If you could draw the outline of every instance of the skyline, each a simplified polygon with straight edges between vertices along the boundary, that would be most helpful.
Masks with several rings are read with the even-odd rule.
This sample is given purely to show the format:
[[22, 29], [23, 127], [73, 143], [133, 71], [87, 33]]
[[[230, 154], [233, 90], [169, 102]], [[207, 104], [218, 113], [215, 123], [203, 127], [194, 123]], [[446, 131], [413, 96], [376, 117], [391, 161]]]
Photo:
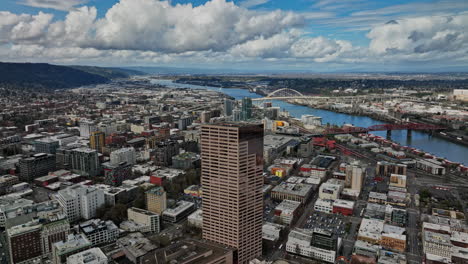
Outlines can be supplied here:
[[0, 12], [3, 18], [0, 24], [0, 56], [2, 61], [17, 62], [46, 62], [56, 64], [71, 64], [105, 66], [135, 66], [223, 68], [254, 70], [332, 72], [375, 71], [426, 72], [468, 71], [468, 2], [459, 0], [427, 1], [384, 1], [351, 0], [346, 2], [334, 0], [300, 0], [294, 1], [260, 0], [228, 1], [222, 0], [192, 1], [124, 0], [117, 1], [55, 0], [8, 0], [0, 3]]

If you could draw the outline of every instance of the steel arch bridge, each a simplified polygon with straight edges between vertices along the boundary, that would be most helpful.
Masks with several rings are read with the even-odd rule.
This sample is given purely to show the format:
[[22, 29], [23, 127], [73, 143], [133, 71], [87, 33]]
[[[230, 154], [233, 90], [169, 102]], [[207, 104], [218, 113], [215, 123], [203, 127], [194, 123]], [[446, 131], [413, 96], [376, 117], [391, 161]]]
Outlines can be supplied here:
[[287, 97], [304, 97], [306, 96], [296, 90], [288, 88], [281, 88], [283, 89], [279, 89], [272, 92], [267, 95], [266, 98], [270, 98]]

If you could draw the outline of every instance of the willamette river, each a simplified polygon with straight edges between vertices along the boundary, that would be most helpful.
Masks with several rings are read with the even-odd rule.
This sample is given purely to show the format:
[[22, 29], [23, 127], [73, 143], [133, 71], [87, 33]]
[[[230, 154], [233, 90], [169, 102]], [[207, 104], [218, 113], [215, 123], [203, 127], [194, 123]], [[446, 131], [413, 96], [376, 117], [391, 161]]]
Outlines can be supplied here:
[[[433, 154], [439, 157], [443, 157], [449, 160], [462, 163], [468, 166], [468, 147], [463, 145], [459, 145], [441, 138], [433, 137], [425, 133], [413, 131], [411, 138], [407, 140], [406, 131], [400, 130], [392, 131], [392, 140], [402, 145], [410, 146]], [[322, 124], [328, 123], [337, 125], [350, 124], [361, 127], [367, 127], [378, 124], [383, 124], [384, 122], [363, 116], [356, 116], [347, 114], [337, 113], [331, 111], [316, 109], [305, 106], [296, 105], [281, 101], [272, 101], [273, 105], [286, 110], [294, 117], [299, 118], [303, 115], [308, 114], [322, 117]], [[175, 83], [171, 80], [153, 80], [154, 83], [165, 85], [169, 87], [215, 90], [221, 92], [233, 97], [238, 101], [244, 97], [258, 98], [263, 96], [254, 93], [250, 93], [247, 89], [221, 89], [217, 87], [203, 86]], [[385, 137], [386, 131], [373, 132], [374, 134]]]

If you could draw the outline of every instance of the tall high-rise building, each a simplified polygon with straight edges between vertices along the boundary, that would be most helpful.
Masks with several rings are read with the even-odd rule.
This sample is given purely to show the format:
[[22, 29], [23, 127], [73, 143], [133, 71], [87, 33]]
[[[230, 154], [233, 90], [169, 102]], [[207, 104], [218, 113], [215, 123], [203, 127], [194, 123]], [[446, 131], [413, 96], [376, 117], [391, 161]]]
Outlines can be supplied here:
[[90, 138], [90, 147], [93, 149], [97, 150], [97, 151], [102, 153], [103, 149], [103, 148], [105, 145], [105, 133], [101, 131], [94, 131], [96, 132], [92, 132]]
[[92, 177], [98, 175], [100, 171], [100, 167], [98, 154], [96, 150], [91, 149], [87, 148], [76, 148], [71, 151], [71, 167], [73, 171], [82, 175], [88, 176]]
[[346, 187], [348, 187], [354, 190], [358, 190], [361, 191], [364, 177], [363, 169], [360, 166], [356, 165], [347, 165], [346, 168], [346, 178], [345, 183]]
[[245, 120], [244, 121], [248, 120], [252, 118], [252, 99], [248, 97], [244, 97], [242, 100], [241, 113], [241, 120]]
[[231, 116], [233, 113], [233, 108], [234, 104], [233, 100], [227, 99], [227, 97], [224, 101], [224, 115], [227, 116]]
[[246, 263], [262, 254], [262, 220], [263, 202], [262, 193], [263, 179], [262, 175], [263, 169], [263, 125], [259, 124], [237, 123], [226, 123], [217, 125], [204, 125], [201, 129], [202, 180], [203, 194], [203, 238], [215, 242], [238, 249], [234, 258], [241, 264]]
[[151, 189], [146, 192], [146, 198], [147, 210], [152, 212], [161, 215], [163, 211], [167, 208], [167, 200], [166, 193], [162, 187], [156, 187]]

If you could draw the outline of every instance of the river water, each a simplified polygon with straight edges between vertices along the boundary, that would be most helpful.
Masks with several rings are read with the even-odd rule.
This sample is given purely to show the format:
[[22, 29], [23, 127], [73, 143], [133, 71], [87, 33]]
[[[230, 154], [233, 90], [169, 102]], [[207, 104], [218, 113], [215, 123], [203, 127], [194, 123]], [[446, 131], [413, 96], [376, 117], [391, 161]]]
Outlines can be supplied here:
[[[433, 154], [439, 157], [443, 157], [451, 161], [458, 162], [468, 165], [468, 147], [463, 145], [459, 145], [441, 138], [433, 137], [423, 132], [413, 131], [411, 139], [408, 139], [404, 130], [394, 130], [391, 139], [399, 144], [413, 147]], [[348, 114], [336, 113], [331, 111], [316, 109], [305, 106], [296, 105], [274, 99], [273, 105], [286, 110], [294, 117], [299, 118], [303, 115], [309, 114], [322, 117], [322, 124], [328, 123], [337, 125], [350, 124], [361, 127], [367, 127], [378, 124], [383, 124], [384, 122], [363, 116], [356, 116]], [[250, 93], [247, 89], [231, 89], [187, 84], [175, 83], [171, 80], [152, 80], [152, 82], [170, 87], [179, 88], [202, 89], [218, 91], [233, 97], [237, 100], [239, 100], [245, 97], [258, 98], [263, 96], [254, 93]], [[372, 133], [379, 136], [386, 137], [386, 131], [377, 131]]]

